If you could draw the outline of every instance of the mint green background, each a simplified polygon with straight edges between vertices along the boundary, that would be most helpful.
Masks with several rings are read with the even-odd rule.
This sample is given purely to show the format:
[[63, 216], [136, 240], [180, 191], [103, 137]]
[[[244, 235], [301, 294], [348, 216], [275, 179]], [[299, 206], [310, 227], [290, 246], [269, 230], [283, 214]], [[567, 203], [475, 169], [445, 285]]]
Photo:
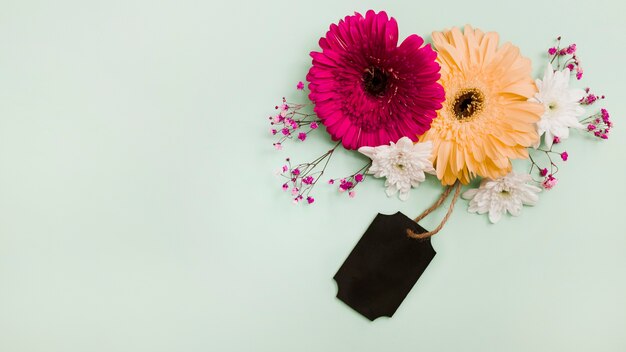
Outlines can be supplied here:
[[[619, 1], [432, 2], [264, 1], [12, 1], [0, 0], [0, 352], [184, 351], [626, 351], [626, 237], [624, 224], [626, 130], [624, 9]], [[303, 145], [290, 145], [280, 154], [272, 150], [266, 118], [284, 94], [295, 100], [304, 96], [293, 89], [310, 65], [309, 53], [331, 23], [356, 10], [384, 9], [397, 18], [402, 37], [469, 23], [484, 29], [499, 31], [503, 40], [518, 44], [540, 73], [542, 53], [558, 34], [578, 44], [586, 75], [584, 83], [605, 94], [616, 125], [612, 138], [603, 144], [576, 134], [564, 145], [571, 157], [562, 167], [558, 188], [541, 195], [540, 203], [517, 218], [505, 217], [498, 225], [490, 225], [486, 217], [467, 214], [467, 201], [458, 202], [454, 216], [433, 242], [438, 254], [393, 318], [369, 322], [335, 298], [336, 287], [331, 278], [377, 212], [416, 215], [436, 198], [441, 190], [432, 179], [403, 202], [385, 197], [381, 179], [361, 185], [356, 199], [339, 196], [333, 187], [320, 186], [315, 207], [292, 206], [273, 173], [287, 154], [305, 160], [331, 145], [323, 131]], [[339, 177], [361, 164], [363, 157], [341, 151], [328, 173]], [[423, 223], [432, 228], [443, 214], [440, 210]]]

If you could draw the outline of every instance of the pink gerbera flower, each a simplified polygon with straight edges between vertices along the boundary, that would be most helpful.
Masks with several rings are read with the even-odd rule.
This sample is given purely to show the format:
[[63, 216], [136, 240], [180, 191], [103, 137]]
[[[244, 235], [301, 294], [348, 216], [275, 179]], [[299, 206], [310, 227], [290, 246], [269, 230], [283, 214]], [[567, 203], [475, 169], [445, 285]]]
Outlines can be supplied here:
[[417, 35], [411, 35], [398, 46], [398, 23], [383, 11], [376, 13], [370, 9], [364, 17], [358, 13], [331, 25], [325, 37], [318, 41], [323, 52], [312, 52], [313, 63], [307, 76], [310, 92], [309, 96], [315, 105], [315, 111], [334, 140], [340, 140], [346, 149], [357, 149], [362, 146], [378, 146], [396, 142], [404, 135], [417, 142], [417, 137], [429, 129], [431, 122], [436, 116], [436, 110], [440, 109], [445, 96], [442, 86], [438, 83], [440, 66], [435, 61], [438, 54]]

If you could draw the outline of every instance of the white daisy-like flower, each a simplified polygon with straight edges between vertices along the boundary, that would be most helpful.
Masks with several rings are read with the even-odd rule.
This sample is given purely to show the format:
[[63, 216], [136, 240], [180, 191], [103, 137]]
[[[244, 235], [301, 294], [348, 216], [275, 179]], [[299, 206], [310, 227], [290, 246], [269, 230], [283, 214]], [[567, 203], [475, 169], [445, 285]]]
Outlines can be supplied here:
[[[580, 101], [585, 95], [585, 91], [581, 89], [569, 89], [570, 74], [570, 70], [566, 68], [562, 71], [554, 71], [551, 64], [548, 64], [544, 73], [543, 79], [537, 79], [536, 84], [539, 91], [529, 100], [543, 104], [545, 109], [544, 113], [541, 118], [537, 123], [537, 131], [540, 137], [545, 134], [545, 143], [548, 148], [552, 147], [554, 136], [558, 137], [562, 140], [569, 138], [569, 128], [584, 128], [577, 118], [586, 112], [580, 105]], [[534, 147], [538, 148], [541, 137]]]
[[430, 157], [432, 152], [432, 142], [418, 143], [414, 143], [409, 137], [403, 137], [395, 143], [374, 147], [362, 147], [357, 150], [372, 159], [372, 164], [367, 172], [378, 178], [385, 177], [386, 195], [392, 196], [399, 192], [399, 198], [404, 201], [408, 199], [411, 187], [418, 187], [420, 183], [425, 180], [425, 172], [435, 173]]
[[501, 178], [495, 180], [487, 179], [483, 179], [479, 188], [470, 189], [462, 194], [463, 199], [470, 199], [468, 211], [472, 213], [484, 214], [488, 212], [488, 216], [491, 223], [497, 223], [501, 218], [501, 216], [507, 212], [514, 216], [518, 216], [521, 212], [523, 205], [535, 205], [539, 198], [537, 193], [541, 192], [541, 188], [527, 183], [532, 180], [530, 174], [517, 174], [512, 172]]

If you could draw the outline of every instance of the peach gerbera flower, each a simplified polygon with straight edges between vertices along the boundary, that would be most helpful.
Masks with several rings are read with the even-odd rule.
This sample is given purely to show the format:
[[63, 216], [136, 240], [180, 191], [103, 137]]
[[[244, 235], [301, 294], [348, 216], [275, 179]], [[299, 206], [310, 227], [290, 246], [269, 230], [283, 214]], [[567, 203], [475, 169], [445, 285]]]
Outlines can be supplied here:
[[438, 177], [444, 185], [452, 185], [458, 180], [465, 185], [476, 175], [493, 179], [507, 175], [511, 169], [511, 158], [528, 158], [527, 148], [539, 140], [535, 125], [544, 111], [542, 104], [528, 101], [538, 91], [531, 76], [531, 61], [521, 56], [518, 48], [508, 42], [498, 48], [498, 34], [494, 32], [485, 33], [468, 25], [462, 34], [458, 28], [443, 32], [434, 32], [432, 38], [438, 54], [437, 61], [442, 65], [440, 82], [445, 89], [446, 97], [443, 108], [439, 110], [428, 131], [420, 137], [420, 141], [433, 141], [433, 159]]

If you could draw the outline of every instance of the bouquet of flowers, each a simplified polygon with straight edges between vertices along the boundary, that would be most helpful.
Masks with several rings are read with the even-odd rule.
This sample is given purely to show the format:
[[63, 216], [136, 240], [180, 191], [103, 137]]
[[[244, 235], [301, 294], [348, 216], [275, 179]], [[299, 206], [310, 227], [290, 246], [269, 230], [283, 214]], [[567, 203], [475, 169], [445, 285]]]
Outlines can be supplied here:
[[[432, 33], [432, 44], [426, 44], [420, 35], [412, 34], [398, 44], [398, 23], [383, 11], [370, 11], [363, 15], [356, 13], [332, 25], [319, 42], [320, 50], [311, 52], [312, 64], [306, 78], [307, 84], [298, 81], [296, 88], [301, 91], [308, 87], [308, 102], [293, 103], [283, 99], [270, 119], [274, 148], [281, 151], [288, 141], [303, 142], [324, 129], [336, 144], [311, 162], [297, 162], [288, 157], [280, 172], [285, 181], [281, 186], [295, 204], [316, 202], [312, 191], [319, 182], [336, 185], [339, 191], [355, 197], [357, 187], [371, 176], [385, 179], [385, 194], [407, 200], [411, 192], [430, 174], [441, 182], [443, 189], [441, 198], [419, 217], [417, 221], [439, 206], [452, 194], [452, 200], [447, 215], [436, 229], [418, 233], [408, 228], [406, 236], [416, 239], [426, 239], [441, 230], [459, 196], [468, 199], [468, 212], [487, 215], [492, 224], [498, 222], [504, 213], [519, 216], [524, 205], [536, 205], [541, 191], [553, 189], [558, 181], [559, 163], [568, 161], [569, 155], [563, 146], [572, 133], [602, 140], [608, 139], [612, 125], [607, 109], [594, 109], [605, 96], [570, 86], [570, 81], [580, 81], [584, 76], [576, 44], [564, 45], [559, 36], [553, 46], [546, 50], [545, 61], [536, 64], [543, 68], [543, 76], [533, 78], [531, 60], [521, 54], [519, 48], [510, 43], [501, 44], [498, 32], [486, 32], [468, 25]], [[340, 177], [324, 178], [334, 153], [339, 147], [365, 154], [370, 160], [351, 174]], [[519, 173], [512, 171], [512, 159], [528, 161], [528, 173]], [[480, 187], [465, 190], [461, 196], [461, 188], [475, 178], [481, 178]]]
[[[608, 139], [612, 124], [608, 111], [603, 109], [591, 114], [585, 109], [605, 98], [586, 89], [570, 88], [570, 79], [582, 80], [583, 71], [575, 44], [562, 46], [560, 36], [554, 46], [549, 48], [543, 77], [533, 80], [530, 60], [522, 56], [518, 48], [509, 43], [499, 46], [499, 35], [494, 32], [484, 32], [467, 25], [462, 31], [458, 28], [432, 33], [433, 45], [426, 44], [420, 36], [413, 34], [398, 45], [398, 25], [384, 11], [377, 13], [370, 10], [363, 16], [357, 13], [332, 25], [320, 42], [321, 52], [311, 52], [313, 63], [307, 76], [310, 103], [290, 103], [283, 98], [276, 115], [270, 117], [271, 133], [280, 137], [273, 145], [279, 151], [288, 140], [303, 142], [323, 125], [337, 145], [311, 162], [295, 163], [288, 157], [281, 173], [285, 178], [282, 189], [290, 192], [294, 203], [313, 203], [312, 190], [324, 174], [335, 149], [341, 146], [364, 154], [372, 160], [351, 175], [323, 180], [329, 184], [337, 184], [340, 191], [355, 197], [355, 188], [367, 179], [367, 175], [385, 179], [386, 195], [398, 194], [401, 200], [407, 200], [411, 189], [418, 186], [428, 172], [441, 180], [442, 185], [467, 184], [476, 176], [483, 179], [479, 189], [468, 190], [463, 197], [470, 199], [469, 212], [488, 213], [491, 222], [497, 222], [505, 212], [518, 216], [522, 205], [534, 205], [542, 188], [548, 190], [557, 184], [558, 161], [567, 161], [569, 156], [565, 150], [554, 148], [570, 137], [570, 128], [600, 139]], [[529, 173], [522, 175], [511, 172], [511, 159], [529, 160]], [[303, 109], [312, 104], [316, 113], [303, 113]], [[305, 90], [305, 83], [299, 82], [296, 89]], [[543, 163], [536, 155], [544, 154]]]

